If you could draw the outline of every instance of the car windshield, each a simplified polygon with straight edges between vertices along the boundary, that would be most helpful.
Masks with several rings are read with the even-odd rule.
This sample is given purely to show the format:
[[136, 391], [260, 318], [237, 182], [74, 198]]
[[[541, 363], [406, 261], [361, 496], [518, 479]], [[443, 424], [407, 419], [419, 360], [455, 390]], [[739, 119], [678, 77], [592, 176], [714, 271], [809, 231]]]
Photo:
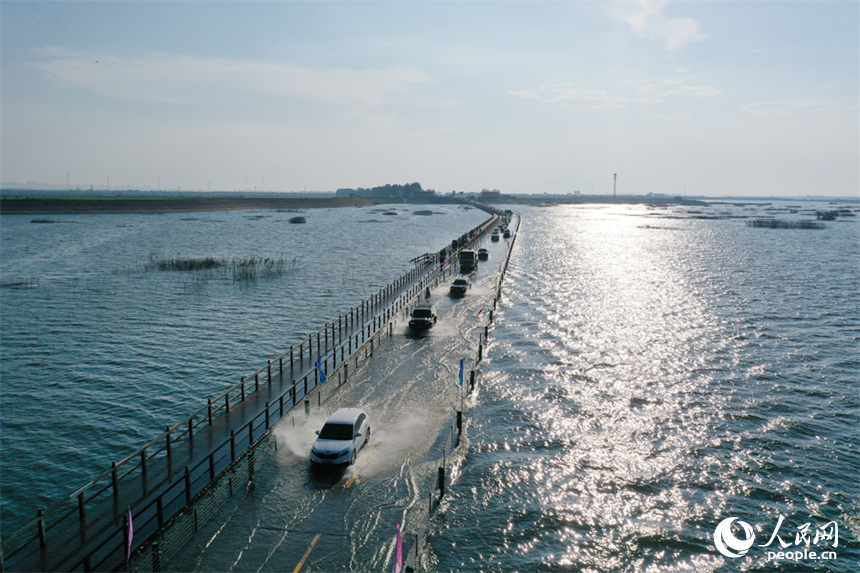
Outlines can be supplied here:
[[461, 286], [465, 286], [467, 283], [465, 279], [457, 279], [454, 281], [454, 285]]
[[353, 437], [353, 427], [351, 424], [333, 423], [326, 423], [319, 434], [319, 438], [323, 439], [340, 440], [351, 440]]
[[419, 309], [421, 308], [417, 309], [413, 312], [413, 318], [429, 318], [431, 317], [431, 313], [430, 309]]

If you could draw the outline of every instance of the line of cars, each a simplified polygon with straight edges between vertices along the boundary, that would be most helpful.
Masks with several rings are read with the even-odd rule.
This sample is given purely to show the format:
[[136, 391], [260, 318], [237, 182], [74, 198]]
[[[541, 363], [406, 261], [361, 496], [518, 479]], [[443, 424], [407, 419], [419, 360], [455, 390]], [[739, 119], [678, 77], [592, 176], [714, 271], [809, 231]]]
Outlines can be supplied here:
[[[317, 437], [311, 449], [310, 460], [316, 466], [353, 464], [358, 454], [369, 442], [371, 431], [369, 421], [365, 412], [359, 408], [341, 408], [331, 415], [321, 430], [316, 432]], [[408, 325], [411, 330], [429, 330], [438, 320], [432, 305], [419, 305], [413, 311]], [[481, 248], [477, 252], [468, 248], [459, 252], [460, 272], [469, 273], [476, 269], [479, 260], [489, 260], [489, 251], [485, 248]], [[466, 277], [457, 277], [451, 285], [449, 291], [451, 296], [464, 297], [471, 284]], [[494, 241], [498, 241], [498, 229], [493, 231]]]

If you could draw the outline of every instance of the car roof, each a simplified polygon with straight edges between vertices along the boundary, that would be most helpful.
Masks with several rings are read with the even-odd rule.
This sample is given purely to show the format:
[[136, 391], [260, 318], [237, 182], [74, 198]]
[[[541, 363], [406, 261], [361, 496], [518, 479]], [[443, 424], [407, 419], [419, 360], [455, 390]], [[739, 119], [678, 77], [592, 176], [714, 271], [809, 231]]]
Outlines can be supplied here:
[[341, 408], [329, 417], [326, 423], [340, 423], [353, 424], [360, 414], [364, 413], [362, 409], [358, 408]]
[[454, 283], [464, 283], [468, 282], [467, 279], [463, 278], [456, 278], [454, 281]]

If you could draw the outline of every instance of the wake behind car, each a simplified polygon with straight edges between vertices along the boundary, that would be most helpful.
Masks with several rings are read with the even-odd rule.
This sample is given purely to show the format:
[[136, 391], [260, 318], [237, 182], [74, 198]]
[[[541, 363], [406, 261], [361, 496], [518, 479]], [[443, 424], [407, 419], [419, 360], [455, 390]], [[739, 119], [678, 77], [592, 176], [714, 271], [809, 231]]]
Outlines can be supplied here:
[[414, 309], [409, 323], [409, 328], [417, 330], [425, 330], [431, 328], [436, 322], [437, 318], [432, 306], [426, 305], [419, 306]]
[[358, 408], [343, 408], [336, 411], [327, 421], [321, 430], [316, 432], [318, 436], [311, 449], [310, 456], [311, 463], [332, 465], [337, 464], [353, 464], [358, 453], [367, 443], [370, 437], [370, 426], [365, 412]]
[[456, 278], [451, 285], [449, 291], [450, 295], [460, 297], [464, 296], [466, 292], [471, 285], [467, 279], [463, 278]]

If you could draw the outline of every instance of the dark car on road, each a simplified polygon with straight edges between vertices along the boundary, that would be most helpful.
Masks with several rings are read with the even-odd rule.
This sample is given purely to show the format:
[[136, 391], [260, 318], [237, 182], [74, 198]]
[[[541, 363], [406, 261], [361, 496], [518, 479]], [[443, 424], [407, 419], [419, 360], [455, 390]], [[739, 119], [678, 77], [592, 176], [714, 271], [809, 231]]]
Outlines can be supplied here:
[[464, 296], [471, 285], [467, 279], [463, 278], [456, 278], [451, 285], [449, 291], [451, 296], [460, 297]]
[[437, 318], [432, 306], [428, 306], [419, 306], [414, 309], [409, 324], [409, 328], [417, 330], [425, 330], [431, 328], [436, 322]]

